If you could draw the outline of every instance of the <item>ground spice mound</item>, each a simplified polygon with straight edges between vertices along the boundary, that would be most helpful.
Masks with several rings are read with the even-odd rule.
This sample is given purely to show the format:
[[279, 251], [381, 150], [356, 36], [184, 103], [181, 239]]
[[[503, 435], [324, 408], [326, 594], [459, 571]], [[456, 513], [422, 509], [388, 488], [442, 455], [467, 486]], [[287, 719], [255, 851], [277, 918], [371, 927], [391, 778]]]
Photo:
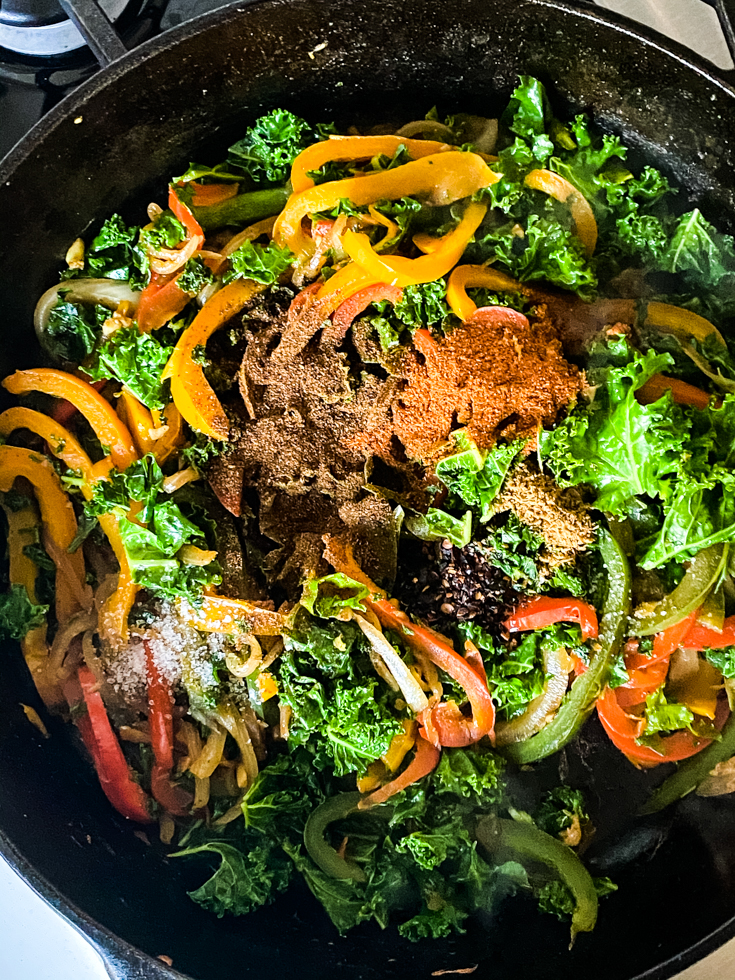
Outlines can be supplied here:
[[437, 341], [425, 330], [416, 331], [413, 349], [406, 353], [401, 368], [403, 380], [390, 406], [391, 430], [371, 430], [362, 438], [385, 459], [391, 438], [398, 438], [409, 458], [430, 461], [444, 452], [451, 431], [462, 425], [479, 447], [491, 447], [501, 435], [506, 438], [533, 435], [540, 425], [552, 425], [561, 410], [571, 403], [583, 388], [584, 375], [564, 358], [557, 329], [541, 307], [541, 316], [532, 320], [515, 311], [503, 308], [482, 309], [443, 340]]
[[496, 513], [511, 509], [521, 521], [544, 538], [545, 548], [541, 555], [542, 562], [551, 568], [574, 561], [577, 554], [585, 550], [594, 540], [594, 526], [589, 514], [589, 509], [578, 488], [560, 488], [550, 476], [540, 473], [528, 463], [523, 463], [507, 478], [502, 491], [495, 503]]

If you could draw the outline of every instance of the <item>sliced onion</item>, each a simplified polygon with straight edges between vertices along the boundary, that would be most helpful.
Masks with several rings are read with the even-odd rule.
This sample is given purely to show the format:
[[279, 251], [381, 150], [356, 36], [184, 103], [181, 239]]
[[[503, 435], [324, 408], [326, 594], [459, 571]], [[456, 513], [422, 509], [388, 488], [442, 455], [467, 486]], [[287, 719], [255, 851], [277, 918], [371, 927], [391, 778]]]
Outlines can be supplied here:
[[115, 311], [123, 301], [137, 308], [141, 292], [132, 290], [127, 281], [107, 279], [90, 279], [82, 278], [62, 282], [46, 291], [38, 301], [34, 314], [34, 326], [40, 342], [44, 343], [50, 312], [59, 302], [60, 292], [64, 292], [64, 300], [71, 302], [93, 303], [106, 306]]
[[197, 253], [203, 244], [203, 237], [199, 235], [192, 235], [179, 249], [162, 249], [158, 251], [149, 253], [151, 270], [158, 275], [171, 275], [183, 268], [187, 261]]
[[428, 135], [434, 138], [438, 137], [448, 139], [451, 143], [455, 137], [451, 128], [435, 120], [415, 120], [406, 124], [397, 131], [395, 135], [399, 137], [411, 138], [424, 136]]
[[397, 683], [407, 704], [416, 715], [428, 707], [428, 699], [410, 670], [381, 631], [377, 629], [365, 619], [359, 615], [353, 614], [353, 618], [370, 643], [372, 648], [382, 659]]
[[523, 714], [509, 722], [498, 722], [495, 729], [496, 745], [501, 746], [525, 740], [540, 731], [551, 718], [560, 705], [567, 690], [569, 677], [569, 657], [564, 647], [551, 651], [544, 651], [544, 667], [546, 674], [551, 675], [541, 695], [531, 701]]

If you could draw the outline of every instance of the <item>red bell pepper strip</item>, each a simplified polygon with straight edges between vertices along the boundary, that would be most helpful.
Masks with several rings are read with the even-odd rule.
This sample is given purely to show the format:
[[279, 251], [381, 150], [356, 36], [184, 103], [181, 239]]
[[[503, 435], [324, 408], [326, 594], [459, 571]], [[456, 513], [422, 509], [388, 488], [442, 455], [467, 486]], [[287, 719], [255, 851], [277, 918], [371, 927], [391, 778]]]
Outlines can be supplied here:
[[441, 754], [440, 750], [419, 735], [417, 739], [414, 757], [405, 770], [393, 780], [361, 800], [358, 805], [359, 809], [366, 809], [385, 802], [396, 794], [430, 773], [436, 768]]
[[636, 398], [641, 404], [649, 404], [655, 402], [667, 392], [671, 391], [672, 400], [677, 404], [690, 406], [700, 410], [705, 410], [709, 405], [711, 397], [708, 393], [679, 379], [671, 378], [661, 374], [654, 374], [635, 392]]
[[485, 735], [493, 736], [495, 720], [495, 707], [486, 682], [480, 671], [476, 669], [454, 650], [448, 641], [432, 630], [412, 622], [386, 599], [364, 600], [374, 612], [383, 626], [397, 631], [407, 645], [419, 651], [448, 674], [462, 686], [466, 693], [472, 710], [472, 718], [462, 715], [455, 703], [443, 702], [422, 713], [422, 720], [427, 732], [438, 744], [456, 747], [468, 745], [478, 741]]
[[193, 796], [170, 781], [174, 763], [173, 744], [174, 738], [172, 708], [175, 701], [170, 686], [162, 676], [155, 661], [149, 640], [144, 640], [148, 681], [148, 690], [149, 724], [152, 748], [155, 761], [151, 775], [151, 786], [153, 795], [157, 802], [170, 813], [176, 816], [185, 816], [189, 814]]
[[616, 697], [616, 692], [607, 687], [597, 704], [598, 716], [612, 742], [631, 762], [640, 767], [651, 767], [664, 762], [680, 761], [694, 755], [710, 744], [712, 740], [695, 736], [688, 730], [681, 730], [662, 737], [660, 743], [661, 751], [645, 745], [640, 745], [636, 740], [643, 732], [645, 723], [643, 718], [638, 719], [624, 712]]
[[504, 623], [510, 631], [520, 631], [537, 629], [560, 622], [568, 621], [580, 623], [583, 640], [598, 637], [598, 622], [597, 615], [593, 607], [579, 599], [567, 598], [555, 598], [547, 596], [539, 596], [529, 599], [523, 600], [513, 613]]
[[648, 695], [657, 690], [665, 681], [668, 671], [671, 655], [681, 644], [682, 639], [696, 622], [698, 610], [694, 610], [680, 622], [654, 635], [652, 655], [648, 656], [639, 652], [637, 640], [631, 640], [626, 646], [625, 664], [630, 676], [629, 681], [614, 690], [620, 707], [630, 707], [643, 703]]
[[345, 336], [354, 319], [372, 303], [387, 299], [394, 305], [400, 301], [403, 292], [401, 288], [383, 283], [377, 283], [360, 290], [343, 302], [334, 313], [332, 319], [332, 327], [327, 331], [330, 341], [337, 342]]
[[668, 673], [670, 656], [668, 656], [647, 666], [630, 671], [630, 680], [625, 684], [615, 689], [616, 700], [622, 709], [643, 704], [647, 696], [660, 688], [665, 681]]
[[701, 650], [706, 649], [721, 649], [731, 646], [735, 646], [735, 616], [730, 616], [724, 620], [722, 633], [695, 621], [680, 642], [680, 646], [687, 649]]
[[182, 202], [178, 197], [174, 186], [170, 184], [169, 189], [168, 203], [169, 208], [175, 216], [184, 226], [190, 238], [200, 238], [202, 243], [204, 240], [204, 233], [202, 228], [187, 205]]
[[136, 316], [138, 327], [141, 333], [148, 333], [161, 327], [183, 310], [191, 299], [191, 295], [178, 286], [178, 276], [172, 279], [162, 279], [153, 274], [150, 282], [141, 293]]
[[[73, 678], [64, 685], [64, 693], [71, 708], [76, 708], [74, 721], [93, 760], [101, 787], [109, 801], [120, 814], [129, 819], [142, 823], [153, 823], [149, 808], [149, 798], [140, 785], [134, 780], [119, 743], [110, 723], [104, 703], [98, 690], [95, 676], [87, 666], [83, 664], [78, 671], [77, 678]], [[82, 700], [87, 711], [80, 710]]]
[[691, 646], [683, 642], [695, 625], [699, 611], [698, 607], [678, 623], [654, 635], [652, 655], [647, 656], [636, 651], [626, 656], [626, 667], [633, 670], [649, 667], [660, 660], [667, 660], [675, 650], [681, 646]]

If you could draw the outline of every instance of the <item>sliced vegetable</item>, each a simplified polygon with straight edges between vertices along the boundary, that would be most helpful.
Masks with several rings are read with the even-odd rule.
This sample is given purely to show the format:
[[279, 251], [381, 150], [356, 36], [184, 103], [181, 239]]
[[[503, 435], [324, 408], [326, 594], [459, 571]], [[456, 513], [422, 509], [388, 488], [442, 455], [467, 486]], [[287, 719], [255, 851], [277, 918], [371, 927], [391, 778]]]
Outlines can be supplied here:
[[646, 317], [644, 325], [687, 338], [693, 338], [700, 342], [713, 335], [721, 345], [726, 348], [726, 342], [715, 326], [703, 317], [689, 310], [659, 302], [648, 302], [646, 309]]
[[349, 879], [360, 882], [366, 882], [366, 876], [358, 864], [339, 855], [326, 841], [324, 835], [330, 823], [345, 818], [351, 813], [356, 812], [361, 799], [361, 794], [356, 792], [338, 794], [329, 798], [312, 811], [307, 820], [304, 831], [304, 841], [307, 851], [312, 859], [323, 872], [333, 878], [340, 879]]
[[79, 668], [76, 680], [66, 684], [65, 689], [70, 708], [74, 708], [73, 719], [93, 760], [101, 787], [110, 802], [121, 815], [136, 822], [147, 824], [153, 822], [149, 809], [149, 799], [143, 789], [133, 778], [111, 724], [95, 678], [91, 670], [85, 665]]
[[397, 683], [406, 702], [414, 714], [418, 714], [427, 708], [428, 700], [413, 674], [382, 632], [362, 617], [353, 612], [352, 617], [368, 640], [372, 647], [385, 664], [388, 670]]
[[712, 771], [717, 765], [731, 758], [735, 753], [735, 715], [731, 714], [722, 728], [719, 740], [713, 741], [694, 757], [683, 764], [656, 789], [641, 809], [640, 814], [646, 815], [658, 812], [694, 790]]
[[440, 750], [419, 735], [416, 742], [414, 757], [404, 771], [391, 781], [358, 802], [358, 810], [369, 809], [386, 801], [430, 773], [436, 768], [441, 755]]
[[360, 290], [340, 305], [332, 316], [332, 326], [323, 332], [324, 338], [335, 343], [344, 337], [355, 318], [374, 302], [387, 300], [395, 304], [401, 300], [402, 290], [394, 286], [383, 283], [378, 283]]
[[131, 435], [115, 413], [110, 404], [87, 382], [71, 374], [53, 369], [42, 368], [17, 372], [3, 381], [3, 386], [13, 394], [19, 395], [37, 391], [70, 401], [88, 421], [103, 447], [107, 448], [118, 469], [122, 471], [138, 458]]
[[402, 287], [435, 281], [448, 273], [459, 260], [486, 214], [487, 206], [473, 201], [467, 207], [460, 222], [451, 234], [445, 236], [441, 246], [428, 254], [412, 260], [401, 256], [383, 256], [375, 250], [366, 234], [355, 232], [349, 229], [343, 234], [343, 245], [349, 256], [370, 276], [394, 286]]
[[643, 404], [651, 404], [661, 398], [667, 391], [671, 392], [672, 400], [677, 404], [690, 406], [704, 411], [709, 406], [712, 396], [704, 391], [679, 379], [668, 377], [662, 374], [653, 374], [636, 392], [636, 398]]
[[174, 738], [172, 709], [174, 705], [173, 694], [169, 683], [164, 679], [157, 665], [150, 640], [145, 639], [143, 643], [146, 657], [146, 669], [148, 680], [148, 717], [152, 748], [155, 760], [151, 773], [151, 787], [153, 795], [157, 802], [174, 816], [187, 816], [194, 798], [181, 787], [174, 784], [171, 779], [174, 762], [173, 746]]
[[530, 599], [524, 599], [505, 622], [506, 627], [512, 632], [543, 628], [559, 622], [576, 622], [580, 625], [583, 639], [597, 638], [598, 634], [598, 624], [596, 611], [587, 603], [577, 599], [537, 596]]
[[414, 160], [451, 149], [447, 144], [429, 140], [413, 139], [391, 135], [379, 136], [341, 136], [331, 135], [329, 139], [315, 143], [303, 150], [294, 160], [291, 171], [291, 182], [294, 194], [298, 194], [314, 186], [314, 180], [309, 176], [309, 172], [318, 170], [327, 163], [366, 160], [380, 155], [384, 155], [392, 158], [398, 149], [403, 146]]
[[569, 204], [577, 235], [582, 242], [588, 255], [592, 255], [595, 249], [598, 234], [597, 225], [591, 206], [581, 192], [568, 181], [559, 175], [548, 170], [538, 169], [530, 172], [525, 179], [526, 186], [546, 193], [563, 203]]
[[177, 315], [182, 312], [191, 299], [191, 295], [179, 286], [179, 275], [167, 281], [160, 281], [158, 277], [152, 277], [151, 281], [140, 294], [136, 318], [139, 330], [144, 333], [149, 333], [162, 327]]
[[727, 557], [727, 546], [716, 544], [706, 548], [696, 554], [680, 583], [649, 615], [637, 618], [635, 630], [640, 636], [646, 636], [661, 632], [681, 622], [700, 606], [722, 573]]
[[543, 647], [544, 668], [546, 679], [543, 693], [529, 702], [525, 710], [522, 714], [508, 722], [498, 722], [495, 731], [497, 747], [524, 741], [539, 732], [551, 719], [561, 704], [569, 684], [570, 660], [568, 653], [562, 647], [552, 648]]
[[553, 870], [572, 893], [575, 901], [575, 907], [572, 917], [571, 931], [572, 943], [577, 933], [592, 931], [596, 923], [598, 910], [598, 898], [594, 883], [589, 873], [573, 850], [559, 840], [540, 830], [531, 823], [487, 817], [478, 822], [476, 833], [477, 839], [490, 854], [494, 854], [503, 847], [517, 853], [522, 858], [543, 863]]
[[447, 287], [447, 302], [450, 308], [461, 321], [466, 321], [477, 311], [477, 307], [467, 294], [467, 289], [473, 287], [484, 287], [494, 291], [523, 293], [524, 288], [520, 283], [505, 274], [485, 265], [459, 265], [454, 268], [449, 277]]
[[624, 641], [631, 600], [631, 579], [627, 560], [621, 548], [608, 531], [601, 531], [599, 545], [607, 576], [607, 594], [604, 604], [599, 635], [586, 672], [576, 678], [553, 720], [538, 733], [525, 741], [511, 745], [503, 750], [503, 754], [517, 764], [522, 765], [547, 757], [568, 744], [592, 712], [608, 677], [610, 667]]
[[450, 151], [428, 156], [396, 168], [360, 177], [323, 184], [292, 195], [274, 225], [274, 238], [279, 244], [288, 246], [297, 257], [297, 261], [313, 253], [314, 243], [301, 228], [302, 219], [308, 215], [330, 210], [343, 199], [349, 199], [356, 207], [365, 206], [383, 200], [395, 200], [411, 196], [419, 196], [434, 205], [445, 205], [469, 196], [500, 179], [477, 154]]

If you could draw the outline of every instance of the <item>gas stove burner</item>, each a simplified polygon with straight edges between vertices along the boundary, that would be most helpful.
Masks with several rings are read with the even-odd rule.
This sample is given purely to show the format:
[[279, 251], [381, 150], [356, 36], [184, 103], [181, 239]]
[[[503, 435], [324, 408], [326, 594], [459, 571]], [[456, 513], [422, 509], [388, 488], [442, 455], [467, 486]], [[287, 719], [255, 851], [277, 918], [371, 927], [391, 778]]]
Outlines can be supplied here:
[[[57, 0], [0, 0], [0, 48], [15, 55], [33, 59], [56, 59], [71, 55], [85, 48], [87, 41]], [[138, 15], [142, 5], [141, 0], [99, 0], [99, 5], [112, 25]]]

